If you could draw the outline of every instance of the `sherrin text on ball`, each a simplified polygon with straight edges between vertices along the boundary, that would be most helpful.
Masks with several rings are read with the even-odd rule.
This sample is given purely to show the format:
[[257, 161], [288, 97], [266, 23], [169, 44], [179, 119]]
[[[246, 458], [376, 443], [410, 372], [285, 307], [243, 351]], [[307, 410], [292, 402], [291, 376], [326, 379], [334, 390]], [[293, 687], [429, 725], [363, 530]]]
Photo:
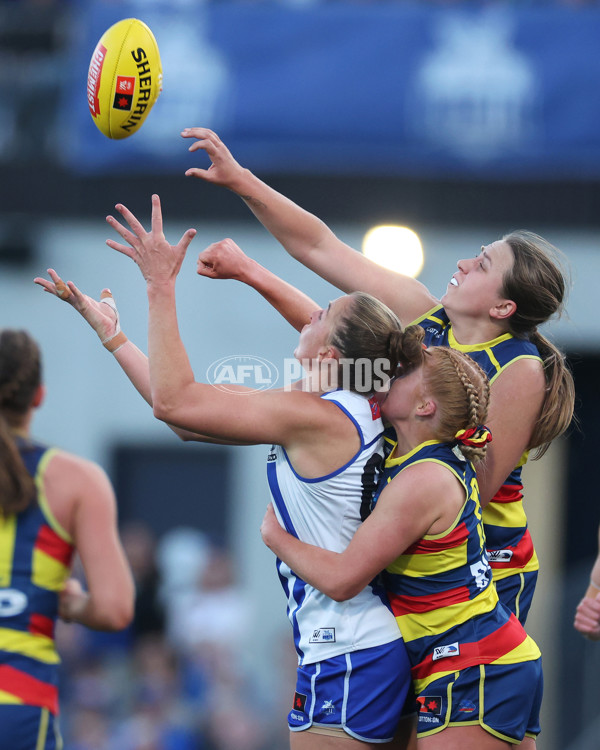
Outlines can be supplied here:
[[138, 18], [126, 18], [112, 25], [101, 37], [93, 53], [88, 71], [87, 88], [88, 104], [93, 121], [104, 135], [112, 139], [123, 139], [138, 131], [155, 103], [162, 89], [162, 70], [158, 46], [151, 29]]

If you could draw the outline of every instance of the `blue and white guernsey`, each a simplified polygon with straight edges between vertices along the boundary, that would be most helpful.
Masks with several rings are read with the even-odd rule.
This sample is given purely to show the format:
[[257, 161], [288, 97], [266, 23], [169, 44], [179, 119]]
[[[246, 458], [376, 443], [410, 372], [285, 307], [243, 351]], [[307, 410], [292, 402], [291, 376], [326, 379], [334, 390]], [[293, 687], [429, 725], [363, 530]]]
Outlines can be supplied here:
[[[306, 479], [294, 471], [283, 446], [272, 446], [268, 456], [267, 473], [274, 506], [281, 525], [300, 540], [331, 551], [342, 552], [348, 545], [362, 520], [368, 515], [382, 465], [383, 451], [383, 428], [377, 401], [343, 389], [321, 396], [336, 404], [354, 424], [360, 438], [360, 448], [350, 461], [336, 471], [322, 477]], [[314, 663], [345, 653], [389, 643], [402, 637], [383, 594], [370, 585], [353, 598], [343, 602], [336, 602], [302, 580], [284, 563], [278, 559], [277, 566], [281, 582], [288, 598], [288, 616], [292, 625], [300, 665]]]

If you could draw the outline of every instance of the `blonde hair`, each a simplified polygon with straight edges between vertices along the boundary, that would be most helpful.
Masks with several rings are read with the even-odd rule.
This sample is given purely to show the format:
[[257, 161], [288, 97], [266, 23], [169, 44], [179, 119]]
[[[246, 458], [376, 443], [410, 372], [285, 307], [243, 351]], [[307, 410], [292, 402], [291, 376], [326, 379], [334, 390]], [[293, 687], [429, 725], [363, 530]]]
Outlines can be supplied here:
[[[484, 425], [488, 414], [490, 387], [487, 376], [480, 366], [468, 356], [456, 350], [446, 347], [423, 348], [424, 330], [419, 326], [409, 326], [404, 333], [397, 336], [394, 342], [396, 359], [407, 373], [419, 367], [423, 367], [424, 384], [428, 394], [432, 396], [437, 406], [437, 426], [435, 430], [435, 440], [451, 443], [457, 439], [457, 434], [462, 430], [477, 429]], [[460, 450], [468, 460], [475, 461], [480, 460], [485, 456], [486, 442], [480, 445], [468, 445], [461, 443]]]

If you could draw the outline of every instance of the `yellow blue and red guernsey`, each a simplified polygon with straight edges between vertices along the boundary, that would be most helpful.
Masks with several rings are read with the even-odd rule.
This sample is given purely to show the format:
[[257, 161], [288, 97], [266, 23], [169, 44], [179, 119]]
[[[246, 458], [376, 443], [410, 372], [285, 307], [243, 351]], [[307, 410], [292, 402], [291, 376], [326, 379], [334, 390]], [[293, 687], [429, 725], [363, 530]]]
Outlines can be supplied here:
[[[539, 563], [528, 527], [526, 514], [523, 505], [522, 468], [525, 464], [528, 456], [526, 452], [490, 502], [483, 510], [483, 517], [488, 555], [501, 600], [524, 622], [531, 604]], [[429, 347], [436, 346], [447, 346], [467, 354], [479, 364], [486, 373], [491, 384], [510, 365], [522, 359], [542, 360], [537, 347], [527, 339], [517, 338], [510, 333], [506, 333], [490, 341], [475, 345], [461, 345], [455, 339], [449, 319], [443, 307], [439, 305], [414, 322], [425, 330], [424, 344]], [[516, 575], [520, 576], [520, 582], [512, 586], [506, 580], [506, 587], [500, 586], [499, 582]], [[524, 580], [526, 576], [530, 576], [529, 581]]]
[[48, 463], [56, 451], [51, 448], [19, 440], [18, 446], [28, 470], [35, 480], [37, 495], [25, 510], [17, 514], [0, 515], [0, 704], [24, 705], [42, 707], [56, 715], [58, 711], [58, 665], [60, 660], [55, 647], [54, 632], [58, 608], [58, 594], [69, 574], [74, 548], [71, 538], [55, 519], [50, 509], [44, 492], [43, 477]]
[[471, 666], [486, 664], [513, 664], [536, 659], [541, 655], [537, 646], [527, 634], [515, 615], [499, 602], [485, 550], [485, 542], [477, 484], [474, 467], [451, 444], [429, 441], [420, 445], [408, 454], [397, 457], [394, 449], [386, 461], [379, 493], [400, 473], [416, 463], [433, 462], [447, 468], [465, 488], [465, 502], [451, 527], [441, 534], [425, 536], [412, 545], [382, 572], [383, 581], [390, 603], [408, 650], [417, 697], [433, 681]]

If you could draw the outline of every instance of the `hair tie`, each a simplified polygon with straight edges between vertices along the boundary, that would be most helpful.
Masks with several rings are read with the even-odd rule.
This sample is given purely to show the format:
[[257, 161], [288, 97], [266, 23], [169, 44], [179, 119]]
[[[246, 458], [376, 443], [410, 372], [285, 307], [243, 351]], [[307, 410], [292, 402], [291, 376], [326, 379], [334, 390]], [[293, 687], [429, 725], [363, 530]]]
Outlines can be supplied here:
[[470, 447], [482, 447], [487, 443], [492, 441], [492, 435], [489, 429], [484, 425], [480, 425], [474, 428], [462, 429], [456, 433], [455, 438], [457, 442]]

